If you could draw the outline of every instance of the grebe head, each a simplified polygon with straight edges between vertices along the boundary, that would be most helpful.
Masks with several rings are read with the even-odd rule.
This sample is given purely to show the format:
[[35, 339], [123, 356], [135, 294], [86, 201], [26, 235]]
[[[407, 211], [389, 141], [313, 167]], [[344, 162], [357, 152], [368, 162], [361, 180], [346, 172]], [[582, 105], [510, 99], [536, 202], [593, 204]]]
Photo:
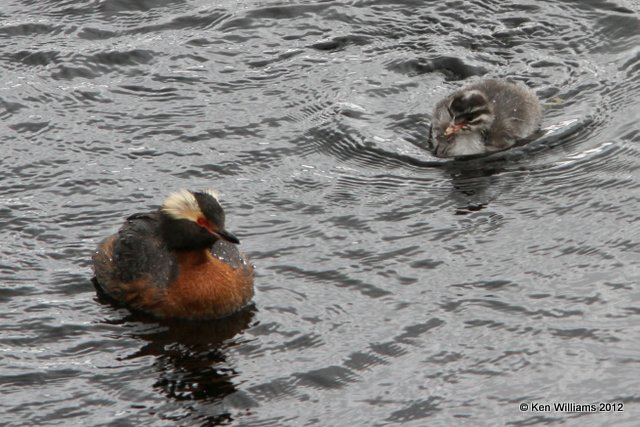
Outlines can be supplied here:
[[494, 114], [491, 105], [485, 95], [480, 90], [471, 90], [463, 92], [452, 99], [448, 107], [448, 112], [451, 117], [451, 121], [444, 134], [446, 136], [452, 136], [458, 133], [479, 133], [486, 132], [490, 129], [494, 119]]
[[163, 219], [162, 227], [164, 236], [170, 248], [175, 249], [196, 249], [209, 247], [219, 240], [225, 240], [236, 244], [240, 243], [238, 238], [225, 229], [225, 216], [224, 211], [218, 201], [216, 192], [209, 190], [196, 192], [181, 190], [168, 196], [160, 209]]

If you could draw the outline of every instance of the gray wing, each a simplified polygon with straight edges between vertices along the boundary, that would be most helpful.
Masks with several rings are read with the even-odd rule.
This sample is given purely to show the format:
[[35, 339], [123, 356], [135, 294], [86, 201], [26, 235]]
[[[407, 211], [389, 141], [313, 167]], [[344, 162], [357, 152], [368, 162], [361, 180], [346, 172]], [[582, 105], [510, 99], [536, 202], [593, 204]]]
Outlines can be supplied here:
[[492, 102], [495, 116], [494, 124], [490, 132], [496, 140], [513, 141], [527, 137], [537, 129], [540, 123], [541, 117], [541, 109], [540, 104], [535, 94], [528, 88], [522, 84], [508, 83], [499, 81], [489, 80], [478, 85], [488, 94], [490, 102]]

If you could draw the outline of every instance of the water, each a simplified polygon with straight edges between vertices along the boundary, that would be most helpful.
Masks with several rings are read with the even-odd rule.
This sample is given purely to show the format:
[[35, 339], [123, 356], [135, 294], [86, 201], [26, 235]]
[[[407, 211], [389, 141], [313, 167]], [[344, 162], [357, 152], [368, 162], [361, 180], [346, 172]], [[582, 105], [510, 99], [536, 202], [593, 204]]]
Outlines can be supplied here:
[[[635, 1], [465, 1], [241, 2], [116, 0], [36, 1], [4, 1], [0, 13], [0, 108], [3, 175], [0, 181], [1, 254], [0, 425], [72, 425], [431, 426], [526, 425], [635, 426], [640, 412], [640, 256], [640, 147], [640, 8]], [[227, 224], [257, 267], [255, 307], [223, 322], [160, 322], [99, 301], [92, 287], [90, 259], [94, 246], [129, 214], [156, 207], [172, 189], [216, 188], [227, 211]], [[524, 147], [483, 159], [463, 162], [437, 160], [424, 149], [432, 105], [451, 90], [481, 77], [516, 79], [533, 87], [545, 105], [542, 137]], [[620, 402], [625, 412], [520, 411], [519, 404]]]

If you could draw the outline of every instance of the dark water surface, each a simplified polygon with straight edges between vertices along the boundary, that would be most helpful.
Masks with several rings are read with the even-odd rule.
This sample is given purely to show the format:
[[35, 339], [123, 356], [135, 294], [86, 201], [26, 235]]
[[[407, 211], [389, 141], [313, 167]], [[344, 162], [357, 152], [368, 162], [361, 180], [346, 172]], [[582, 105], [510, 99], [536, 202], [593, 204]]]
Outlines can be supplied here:
[[[637, 426], [640, 414], [640, 21], [637, 1], [291, 1], [120, 0], [12, 1], [0, 6], [0, 115], [2, 130], [0, 301], [0, 425], [149, 426], [249, 425], [254, 426], [469, 426], [524, 425]], [[255, 307], [223, 322], [160, 322], [99, 302], [92, 287], [90, 258], [97, 241], [117, 228], [126, 215], [157, 206], [171, 190], [212, 187], [220, 191], [231, 229], [257, 267]], [[473, 161], [441, 161], [424, 150], [432, 106], [449, 91], [482, 77], [516, 79], [532, 86], [545, 104], [544, 135], [524, 148]], [[624, 412], [520, 411], [520, 403], [532, 404], [621, 402]]]

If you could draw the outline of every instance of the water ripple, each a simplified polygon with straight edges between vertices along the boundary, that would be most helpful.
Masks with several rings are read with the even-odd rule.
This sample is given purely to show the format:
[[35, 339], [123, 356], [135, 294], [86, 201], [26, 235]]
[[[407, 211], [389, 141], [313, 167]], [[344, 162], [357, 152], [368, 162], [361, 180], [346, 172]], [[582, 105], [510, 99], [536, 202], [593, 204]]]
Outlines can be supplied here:
[[[638, 225], [640, 135], [634, 114], [640, 100], [638, 14], [629, 0], [578, 2], [472, 0], [433, 3], [410, 0], [235, 2], [120, 0], [9, 2], [2, 7], [0, 109], [4, 173], [0, 178], [2, 336], [0, 378], [10, 398], [0, 400], [6, 424], [123, 425], [285, 425], [480, 424], [561, 424], [579, 418], [582, 425], [602, 424], [594, 414], [522, 413], [517, 405], [532, 401], [623, 402], [626, 411], [614, 414], [617, 425], [637, 425], [632, 408], [638, 401], [637, 321], [640, 236]], [[129, 214], [157, 208], [169, 190], [213, 187], [221, 191], [229, 228], [242, 238], [241, 248], [256, 265], [256, 304], [230, 318], [208, 322], [161, 321], [115, 306], [97, 296], [91, 283], [91, 255], [100, 239], [117, 229]], [[465, 160], [435, 159], [427, 143], [433, 105], [450, 91], [481, 78], [506, 78], [523, 82], [535, 90], [544, 106], [542, 129], [533, 142], [491, 156]]]

